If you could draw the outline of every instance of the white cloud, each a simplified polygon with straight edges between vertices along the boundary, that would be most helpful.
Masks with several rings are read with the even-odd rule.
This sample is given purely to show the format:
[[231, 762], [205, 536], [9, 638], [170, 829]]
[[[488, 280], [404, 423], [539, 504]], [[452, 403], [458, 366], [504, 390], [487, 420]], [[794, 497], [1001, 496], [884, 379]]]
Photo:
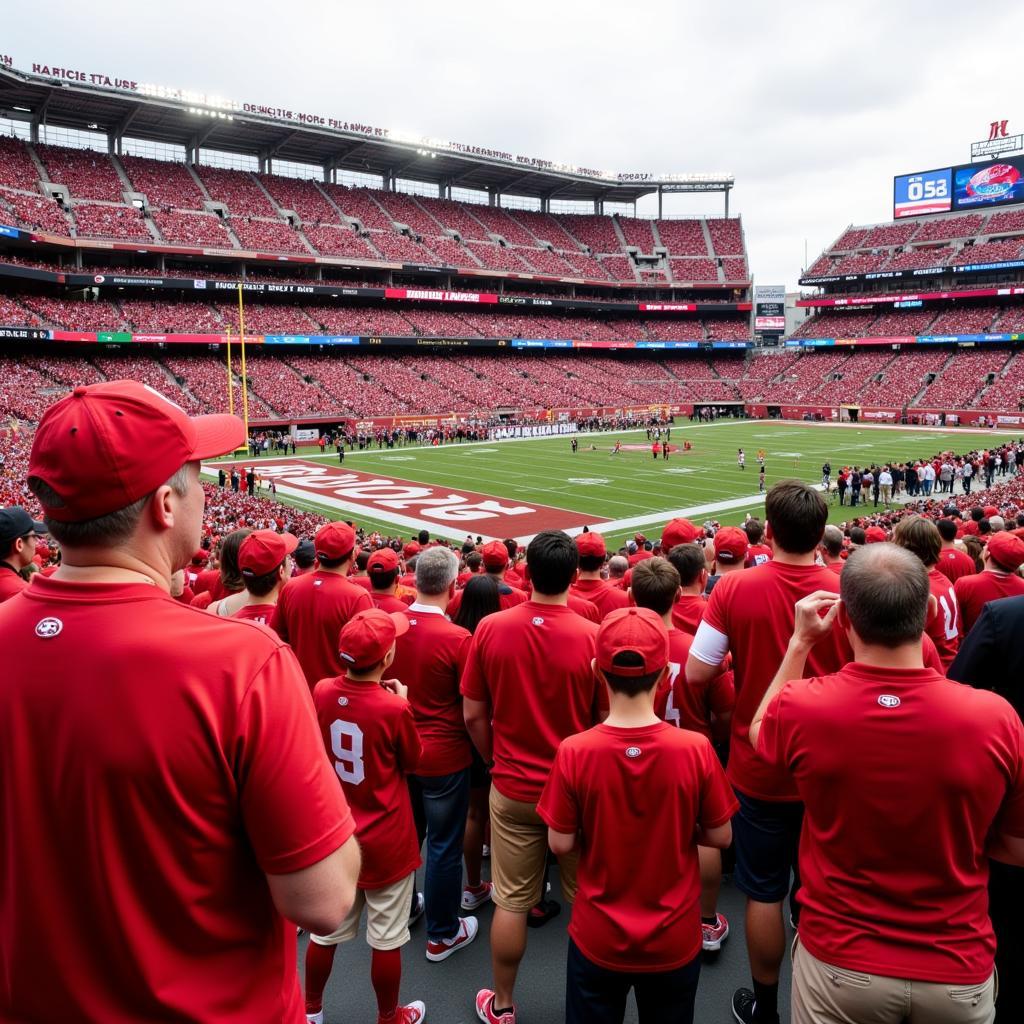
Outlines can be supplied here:
[[[889, 219], [892, 174], [966, 161], [969, 142], [984, 137], [990, 120], [1006, 118], [1024, 128], [1012, 42], [1024, 35], [1024, 5], [1004, 5], [997, 20], [972, 17], [962, 3], [806, 2], [767, 5], [746, 0], [715, 4], [650, 0], [642, 5], [524, 0], [513, 6], [455, 3], [432, 5], [395, 0], [388, 4], [231, 2], [131, 6], [99, 0], [88, 7], [59, 0], [49, 6], [46, 27], [26, 12], [7, 19], [4, 48], [21, 68], [37, 61], [189, 88], [576, 164], [619, 170], [681, 171], [732, 170], [738, 179], [730, 207], [743, 218], [752, 268], [760, 281], [795, 285], [807, 245], [811, 261], [848, 224]], [[666, 209], [719, 214], [721, 197], [673, 198]]]

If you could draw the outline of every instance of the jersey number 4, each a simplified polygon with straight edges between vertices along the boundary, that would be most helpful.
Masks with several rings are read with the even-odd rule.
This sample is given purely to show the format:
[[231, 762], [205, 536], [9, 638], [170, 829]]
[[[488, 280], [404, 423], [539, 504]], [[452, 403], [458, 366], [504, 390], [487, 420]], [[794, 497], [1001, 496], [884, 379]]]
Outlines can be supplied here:
[[332, 752], [335, 758], [335, 769], [341, 780], [352, 785], [360, 785], [365, 779], [365, 768], [363, 758], [363, 732], [359, 727], [352, 723], [341, 720], [334, 720], [331, 725]]

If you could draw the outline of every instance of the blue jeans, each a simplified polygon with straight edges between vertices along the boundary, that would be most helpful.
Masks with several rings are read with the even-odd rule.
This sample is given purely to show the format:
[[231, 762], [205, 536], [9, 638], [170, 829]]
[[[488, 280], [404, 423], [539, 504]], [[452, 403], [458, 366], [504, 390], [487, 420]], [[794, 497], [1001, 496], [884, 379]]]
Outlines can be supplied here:
[[424, 894], [426, 907], [425, 912], [428, 938], [432, 940], [451, 939], [458, 933], [462, 888], [462, 863], [463, 841], [469, 802], [470, 768], [442, 776], [409, 776], [409, 786], [420, 843], [426, 837], [426, 856]]

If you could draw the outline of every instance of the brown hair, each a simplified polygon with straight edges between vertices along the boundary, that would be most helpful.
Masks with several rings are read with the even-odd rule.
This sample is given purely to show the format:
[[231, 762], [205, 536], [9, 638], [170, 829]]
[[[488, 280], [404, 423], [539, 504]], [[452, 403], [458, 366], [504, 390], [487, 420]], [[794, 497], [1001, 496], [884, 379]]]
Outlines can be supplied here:
[[680, 576], [674, 566], [663, 557], [653, 557], [642, 561], [634, 567], [631, 579], [630, 590], [637, 606], [650, 609], [661, 615], [671, 610], [676, 598], [680, 584]]
[[897, 522], [893, 532], [893, 542], [916, 555], [926, 567], [930, 568], [938, 562], [942, 547], [942, 538], [933, 521], [920, 516], [911, 516]]
[[828, 516], [828, 507], [820, 493], [802, 481], [789, 479], [777, 482], [767, 494], [765, 507], [767, 520], [775, 542], [782, 551], [792, 554], [806, 554], [812, 552], [820, 542]]

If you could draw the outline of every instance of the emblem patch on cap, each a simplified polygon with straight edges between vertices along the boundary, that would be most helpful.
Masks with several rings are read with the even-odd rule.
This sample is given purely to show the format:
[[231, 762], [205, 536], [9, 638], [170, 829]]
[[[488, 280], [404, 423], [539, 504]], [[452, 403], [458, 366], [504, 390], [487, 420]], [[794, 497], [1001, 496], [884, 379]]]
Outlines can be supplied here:
[[533, 626], [539, 626], [543, 625], [545, 621], [543, 617], [538, 616], [531, 619]]
[[640, 756], [642, 752], [640, 748], [635, 746], [631, 746], [625, 749], [626, 756], [630, 758], [636, 758]]
[[886, 694], [878, 695], [877, 701], [880, 706], [891, 709], [900, 706], [901, 702], [900, 698], [898, 696]]
[[48, 617], [39, 621], [35, 628], [36, 635], [41, 638], [51, 638], [57, 636], [63, 630], [63, 624], [60, 619], [52, 617]]

